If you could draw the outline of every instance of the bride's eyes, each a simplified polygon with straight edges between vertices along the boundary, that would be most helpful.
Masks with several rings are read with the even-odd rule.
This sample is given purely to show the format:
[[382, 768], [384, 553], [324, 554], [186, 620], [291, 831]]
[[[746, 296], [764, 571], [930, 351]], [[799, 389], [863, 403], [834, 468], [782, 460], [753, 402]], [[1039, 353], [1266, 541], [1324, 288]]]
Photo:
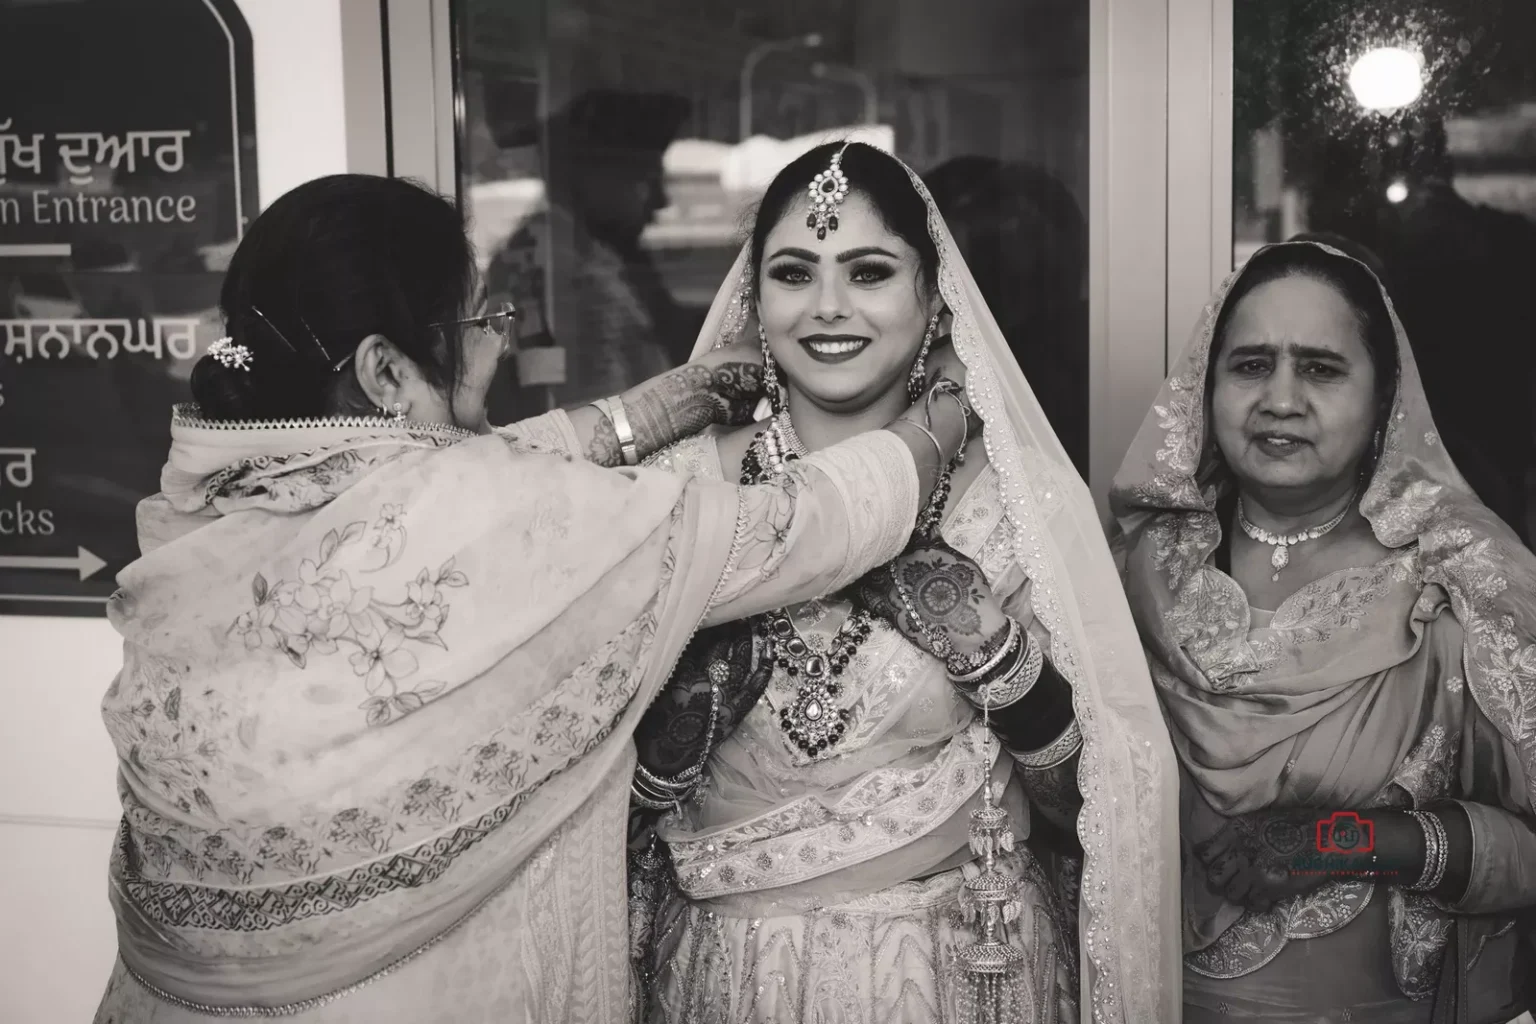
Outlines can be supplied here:
[[[888, 280], [896, 274], [897, 268], [887, 262], [872, 260], [856, 262], [845, 270], [850, 282], [856, 285], [877, 285]], [[785, 262], [769, 266], [766, 274], [770, 279], [787, 285], [796, 286], [808, 284], [814, 279], [810, 266], [796, 262]]]
[[812, 278], [810, 273], [806, 267], [800, 264], [787, 262], [770, 266], [767, 272], [768, 278], [782, 283], [794, 285], [809, 283]]
[[891, 278], [896, 272], [896, 268], [887, 263], [876, 261], [856, 263], [850, 270], [849, 275], [850, 280], [856, 284], [877, 284]]

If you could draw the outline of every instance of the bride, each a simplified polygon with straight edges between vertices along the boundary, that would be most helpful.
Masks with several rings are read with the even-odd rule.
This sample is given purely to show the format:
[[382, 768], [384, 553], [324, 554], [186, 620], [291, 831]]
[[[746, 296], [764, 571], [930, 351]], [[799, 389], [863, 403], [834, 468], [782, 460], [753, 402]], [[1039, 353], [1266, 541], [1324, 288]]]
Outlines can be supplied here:
[[[796, 459], [887, 421], [921, 391], [934, 346], [950, 335], [985, 430], [926, 509], [928, 536], [858, 594], [773, 611], [699, 636], [676, 673], [698, 672], [701, 696], [726, 672], [749, 677], [764, 695], [713, 748], [720, 708], [703, 699], [659, 702], [642, 724], [635, 804], [665, 813], [649, 848], [638, 839], [631, 903], [655, 1022], [1177, 1021], [1179, 1000], [1178, 863], [1174, 763], [1133, 625], [1088, 493], [1040, 410], [920, 179], [891, 155], [859, 142], [820, 146], [787, 166], [765, 190], [751, 238], [717, 297], [694, 354], [757, 334], [775, 387], [772, 416], [742, 430], [702, 433], [652, 457], [672, 471], [751, 484], [793, 474]], [[982, 644], [968, 660], [955, 652], [966, 631]], [[1003, 834], [1000, 809], [1024, 843]]]

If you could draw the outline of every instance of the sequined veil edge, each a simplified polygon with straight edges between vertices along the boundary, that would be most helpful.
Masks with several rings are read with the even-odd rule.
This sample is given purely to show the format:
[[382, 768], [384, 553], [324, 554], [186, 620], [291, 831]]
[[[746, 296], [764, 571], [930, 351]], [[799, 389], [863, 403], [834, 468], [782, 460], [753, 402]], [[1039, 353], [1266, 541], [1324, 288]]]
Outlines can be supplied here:
[[[1085, 851], [1081, 892], [1082, 1006], [1091, 1006], [1095, 1023], [1179, 1020], [1182, 978], [1177, 945], [1163, 940], [1180, 932], [1178, 894], [1177, 789], [1173, 755], [1137, 635], [1089, 492], [1056, 438], [989, 311], [924, 183], [907, 167], [913, 185], [928, 207], [930, 233], [940, 253], [939, 289], [951, 315], [953, 344], [967, 367], [967, 394], [985, 422], [984, 440], [1015, 535], [1015, 557], [1034, 585], [1031, 598], [1035, 615], [1050, 634], [1052, 661], [1074, 684], [1076, 712], [1085, 738], [1078, 781], [1084, 802], [1076, 826]], [[744, 247], [716, 297], [693, 355], [737, 340], [754, 322], [748, 252]]]

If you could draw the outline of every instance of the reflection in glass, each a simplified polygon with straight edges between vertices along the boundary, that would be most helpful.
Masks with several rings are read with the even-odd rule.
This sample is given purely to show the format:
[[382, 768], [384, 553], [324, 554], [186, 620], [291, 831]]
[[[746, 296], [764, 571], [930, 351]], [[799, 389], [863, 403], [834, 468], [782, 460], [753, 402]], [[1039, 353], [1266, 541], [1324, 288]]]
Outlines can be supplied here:
[[491, 405], [500, 421], [613, 393], [685, 358], [712, 296], [732, 264], [757, 195], [779, 169], [825, 138], [852, 133], [893, 151], [934, 182], [935, 191], [1038, 393], [1053, 396], [1048, 411], [1064, 444], [1081, 466], [1087, 455], [1086, 256], [1088, 5], [1081, 0], [1004, 4], [989, 0], [743, 0], [739, 2], [552, 0], [542, 5], [463, 0], [454, 7], [463, 120], [460, 130], [461, 194], [493, 297], [518, 302], [523, 347], [561, 346], [566, 362], [521, 358]]
[[1524, 302], [1536, 274], [1536, 5], [1526, 0], [1242, 0], [1234, 5], [1234, 260], [1241, 263], [1257, 246], [1305, 232], [1326, 232], [1349, 239], [1373, 252], [1412, 342], [1439, 429], [1453, 457], [1483, 500], [1529, 540], [1533, 524], [1536, 451], [1536, 358]]

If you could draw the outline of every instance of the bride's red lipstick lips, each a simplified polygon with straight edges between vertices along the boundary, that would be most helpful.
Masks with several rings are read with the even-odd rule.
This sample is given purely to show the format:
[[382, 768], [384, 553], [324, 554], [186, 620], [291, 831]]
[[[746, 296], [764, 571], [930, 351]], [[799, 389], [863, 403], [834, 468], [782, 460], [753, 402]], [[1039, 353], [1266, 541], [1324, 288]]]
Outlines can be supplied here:
[[[865, 336], [845, 335], [814, 334], [798, 339], [801, 345], [810, 357], [821, 363], [832, 364], [846, 362], [856, 357], [870, 345], [871, 339]], [[815, 343], [830, 344], [844, 343], [841, 351], [817, 351]]]

